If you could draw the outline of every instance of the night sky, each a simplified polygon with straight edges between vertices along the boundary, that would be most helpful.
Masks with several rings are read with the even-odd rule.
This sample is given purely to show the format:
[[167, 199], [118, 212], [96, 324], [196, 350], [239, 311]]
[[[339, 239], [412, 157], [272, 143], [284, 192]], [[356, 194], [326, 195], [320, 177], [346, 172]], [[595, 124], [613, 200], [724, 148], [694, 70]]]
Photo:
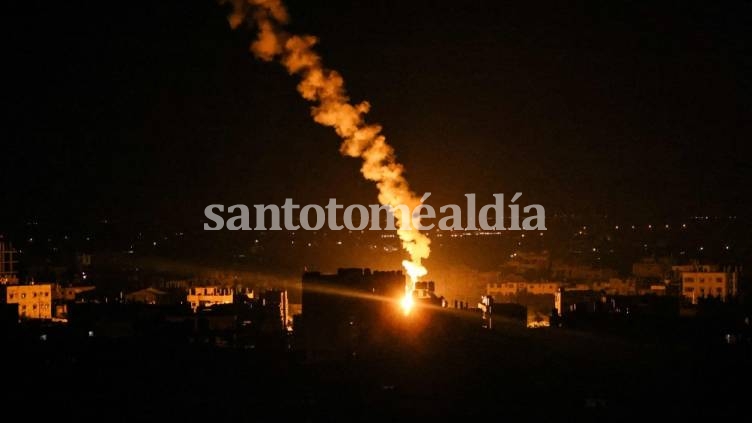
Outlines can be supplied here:
[[[369, 121], [382, 123], [416, 192], [431, 191], [433, 204], [461, 201], [463, 193], [490, 194], [523, 192], [521, 203], [541, 202], [548, 211], [599, 213], [637, 218], [701, 214], [746, 215], [750, 209], [752, 109], [751, 2], [643, 2], [617, 1], [551, 5], [544, 2], [352, 2], [296, 0], [287, 2], [292, 21], [290, 31], [316, 34], [327, 66], [342, 72], [353, 101], [370, 100]], [[58, 222], [78, 222], [104, 218], [199, 225], [206, 204], [281, 204], [286, 197], [322, 204], [331, 196], [343, 203], [375, 203], [376, 188], [359, 177], [359, 160], [339, 156], [337, 135], [311, 121], [307, 104], [295, 91], [296, 82], [280, 65], [256, 61], [248, 49], [254, 30], [231, 31], [225, 18], [228, 9], [211, 0], [169, 1], [116, 2], [17, 2], [3, 7], [6, 122], [0, 171], [5, 188], [0, 195], [0, 216], [6, 226], [33, 217]]]

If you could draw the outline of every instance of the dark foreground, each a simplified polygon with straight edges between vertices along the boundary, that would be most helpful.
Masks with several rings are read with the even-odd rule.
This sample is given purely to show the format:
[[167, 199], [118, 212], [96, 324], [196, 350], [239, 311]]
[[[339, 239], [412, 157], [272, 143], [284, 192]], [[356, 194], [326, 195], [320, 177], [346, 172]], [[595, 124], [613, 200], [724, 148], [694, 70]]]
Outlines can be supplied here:
[[715, 418], [747, 412], [750, 375], [750, 348], [745, 345], [702, 344], [636, 340], [610, 335], [562, 329], [526, 329], [500, 324], [492, 332], [469, 325], [461, 331], [422, 331], [388, 339], [366, 350], [314, 362], [302, 353], [277, 344], [242, 349], [217, 347], [157, 336], [110, 339], [83, 336], [51, 335], [44, 341], [25, 332], [6, 334], [3, 350], [4, 409], [19, 411], [33, 421], [49, 418], [119, 421], [252, 421], [291, 420], [304, 415], [303, 421], [422, 421], [427, 419], [469, 421], [476, 419], [503, 420], [510, 418], [580, 420], [623, 420], [646, 419], [662, 415], [676, 417]]

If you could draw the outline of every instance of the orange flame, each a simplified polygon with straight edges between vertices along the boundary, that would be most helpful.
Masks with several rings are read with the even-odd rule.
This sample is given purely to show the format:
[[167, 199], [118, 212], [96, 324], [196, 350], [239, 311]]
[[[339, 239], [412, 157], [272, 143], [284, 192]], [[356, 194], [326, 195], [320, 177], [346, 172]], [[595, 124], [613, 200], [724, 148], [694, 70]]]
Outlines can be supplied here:
[[400, 305], [402, 309], [404, 314], [406, 315], [410, 314], [411, 311], [414, 305], [414, 300], [412, 294], [405, 294], [401, 300], [400, 301]]
[[401, 306], [405, 315], [409, 314], [414, 304], [413, 294], [416, 282], [423, 276], [427, 274], [427, 270], [424, 266], [408, 260], [404, 260], [402, 263], [408, 274], [409, 278], [406, 282], [406, 291], [400, 303]]
[[[355, 104], [351, 103], [344, 87], [344, 80], [338, 72], [324, 67], [320, 56], [312, 49], [317, 40], [314, 36], [290, 34], [282, 28], [290, 18], [281, 0], [225, 0], [233, 3], [234, 9], [229, 18], [231, 26], [235, 29], [250, 12], [258, 31], [257, 38], [250, 47], [255, 56], [262, 60], [269, 61], [277, 59], [289, 72], [300, 76], [301, 80], [297, 88], [302, 97], [314, 104], [311, 109], [312, 118], [319, 124], [332, 127], [343, 140], [339, 151], [344, 155], [362, 158], [361, 172], [365, 178], [375, 182], [378, 189], [378, 199], [381, 204], [390, 206], [394, 209], [405, 204], [411, 213], [422, 201], [411, 189], [404, 175], [404, 166], [398, 162], [393, 148], [387, 143], [379, 125], [366, 123], [364, 117], [371, 105], [365, 101]], [[406, 295], [402, 302], [412, 308], [414, 286], [416, 281], [428, 272], [420, 263], [430, 255], [430, 239], [418, 229], [419, 218], [403, 226], [402, 221], [405, 217], [400, 213], [395, 213], [395, 222], [399, 225], [398, 236], [411, 259], [402, 262], [409, 276], [406, 286]]]

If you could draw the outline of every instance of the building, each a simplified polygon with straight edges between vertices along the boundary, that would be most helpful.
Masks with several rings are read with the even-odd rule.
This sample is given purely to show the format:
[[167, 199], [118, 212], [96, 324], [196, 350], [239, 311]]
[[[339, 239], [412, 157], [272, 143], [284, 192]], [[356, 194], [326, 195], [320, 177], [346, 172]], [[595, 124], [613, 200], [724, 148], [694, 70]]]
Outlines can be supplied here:
[[11, 284], [17, 284], [18, 280], [14, 266], [17, 262], [13, 256], [18, 252], [10, 245], [0, 240], [0, 285]]
[[152, 304], [150, 305], [160, 304], [164, 303], [167, 293], [154, 288], [147, 288], [132, 292], [125, 295], [126, 301], [133, 303]]
[[434, 298], [436, 298], [435, 289], [436, 285], [434, 281], [420, 281], [415, 283], [414, 289], [413, 296], [416, 300], [423, 300], [430, 301]]
[[[499, 271], [480, 271], [469, 266], [460, 264], [452, 265], [445, 265], [437, 264], [431, 266], [431, 278], [437, 287], [441, 287], [441, 293], [450, 303], [461, 302], [469, 304], [474, 304], [482, 295], [486, 295], [486, 288], [489, 283], [496, 283], [501, 280]], [[510, 280], [510, 277], [505, 276], [503, 280]], [[523, 280], [522, 276], [518, 280]]]
[[595, 305], [601, 301], [603, 297], [602, 294], [594, 291], [587, 286], [579, 285], [571, 287], [559, 289], [554, 296], [554, 308], [559, 316], [563, 316], [567, 313], [576, 312], [591, 311], [595, 311]]
[[209, 307], [218, 304], [229, 304], [233, 303], [234, 293], [234, 289], [232, 288], [215, 286], [205, 286], [203, 287], [193, 287], [188, 289], [188, 294], [186, 299], [194, 312], [200, 307]]
[[509, 303], [519, 305], [524, 307], [528, 327], [542, 327], [549, 326], [551, 311], [554, 305], [555, 296], [561, 287], [563, 283], [552, 281], [526, 282], [522, 281], [508, 281], [494, 284], [487, 284], [487, 295], [493, 297], [497, 304]]
[[533, 295], [554, 295], [555, 293], [561, 285], [561, 284], [557, 282], [547, 281], [540, 282], [526, 283], [521, 286], [521, 289], [528, 294]]
[[57, 318], [66, 318], [68, 313], [68, 304], [77, 301], [81, 301], [81, 299], [76, 297], [85, 292], [95, 291], [96, 287], [94, 286], [70, 286], [64, 287], [59, 284], [54, 284], [52, 287], [53, 315]]
[[672, 278], [676, 280], [682, 280], [682, 274], [686, 272], [716, 272], [721, 271], [720, 266], [711, 264], [699, 264], [698, 262], [694, 262], [688, 264], [671, 266], [672, 274]]
[[637, 285], [636, 280], [632, 279], [611, 278], [606, 281], [593, 282], [591, 288], [592, 290], [605, 293], [609, 295], [637, 295]]
[[96, 287], [92, 285], [86, 286], [70, 286], [64, 287], [58, 284], [54, 284], [52, 293], [53, 297], [53, 300], [58, 301], [68, 302], [76, 300], [76, 296], [81, 293], [94, 290]]
[[518, 290], [518, 282], [501, 282], [497, 283], [491, 283], [487, 284], [486, 295], [490, 295], [496, 298], [501, 297], [507, 297], [512, 296], [517, 294]]
[[554, 295], [561, 286], [561, 283], [552, 281], [529, 282], [519, 281], [506, 281], [508, 282], [491, 283], [487, 285], [486, 294], [493, 296], [496, 298], [501, 297], [512, 296], [520, 294], [541, 295]]
[[717, 298], [724, 301], [737, 294], [738, 275], [738, 271], [686, 271], [681, 273], [682, 289], [682, 296], [693, 304], [697, 304], [700, 299], [705, 298]]
[[496, 283], [489, 283], [487, 286], [487, 295], [491, 295], [498, 299], [502, 299], [505, 297], [531, 295], [556, 295], [560, 288], [564, 287], [568, 290], [581, 291], [588, 291], [590, 290], [611, 295], [634, 295], [637, 293], [636, 282], [634, 279], [611, 278], [604, 281], [573, 283], [564, 283], [556, 281], [540, 281], [536, 282], [514, 281], [508, 281]]
[[18, 304], [18, 317], [21, 319], [52, 319], [52, 284], [34, 284], [30, 285], [3, 285], [4, 294], [2, 299], [5, 304]]
[[383, 339], [384, 327], [390, 316], [401, 315], [398, 302], [405, 292], [405, 275], [400, 271], [372, 271], [368, 269], [353, 268], [338, 270], [336, 274], [322, 274], [318, 272], [309, 272], [304, 274], [302, 280], [302, 295], [303, 313], [295, 322], [295, 330], [300, 336], [301, 347], [305, 349], [311, 358], [329, 356], [333, 354], [352, 354], [366, 343], [379, 339]]

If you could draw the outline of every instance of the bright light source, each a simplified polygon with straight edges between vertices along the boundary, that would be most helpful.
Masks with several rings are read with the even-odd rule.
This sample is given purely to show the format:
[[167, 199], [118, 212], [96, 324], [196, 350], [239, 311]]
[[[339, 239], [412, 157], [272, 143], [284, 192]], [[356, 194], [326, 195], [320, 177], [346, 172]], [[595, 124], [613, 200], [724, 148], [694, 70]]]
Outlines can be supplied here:
[[404, 315], [408, 315], [412, 309], [414, 305], [414, 300], [411, 294], [405, 294], [405, 296], [401, 299], [400, 304], [400, 305], [403, 310]]

